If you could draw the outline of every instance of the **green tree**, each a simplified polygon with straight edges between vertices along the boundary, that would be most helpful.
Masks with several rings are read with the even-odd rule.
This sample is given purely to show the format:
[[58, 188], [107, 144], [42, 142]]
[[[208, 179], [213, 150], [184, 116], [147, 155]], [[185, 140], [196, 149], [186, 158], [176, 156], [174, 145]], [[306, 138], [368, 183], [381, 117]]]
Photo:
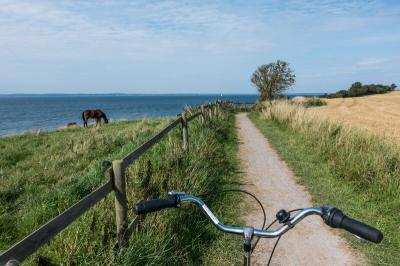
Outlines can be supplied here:
[[350, 89], [358, 89], [362, 88], [362, 83], [360, 82], [356, 82], [352, 84]]
[[364, 86], [363, 86], [361, 82], [356, 82], [352, 84], [348, 92], [348, 96], [353, 97], [358, 95], [362, 95], [367, 94], [368, 89]]
[[264, 101], [266, 100], [271, 101], [280, 95], [287, 89], [295, 83], [295, 76], [292, 69], [290, 69], [289, 65], [286, 61], [277, 60], [277, 61], [265, 65], [261, 65], [252, 75], [251, 81], [257, 88], [260, 93], [259, 101]]
[[352, 85], [351, 83], [350, 91], [356, 91], [361, 89], [362, 87], [362, 83], [358, 81], [356, 83], [355, 81]]

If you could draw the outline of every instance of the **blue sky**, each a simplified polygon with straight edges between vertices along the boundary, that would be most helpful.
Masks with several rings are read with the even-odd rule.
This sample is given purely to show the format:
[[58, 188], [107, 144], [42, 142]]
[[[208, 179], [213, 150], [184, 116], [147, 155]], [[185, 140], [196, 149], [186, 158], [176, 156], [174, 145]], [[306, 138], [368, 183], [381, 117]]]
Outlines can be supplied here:
[[257, 91], [250, 83], [251, 75], [258, 65], [279, 59], [288, 61], [296, 74], [296, 83], [290, 92], [329, 92], [348, 87], [354, 80], [366, 83], [400, 84], [400, 1], [188, 1], [22, 1], [0, 0], [0, 93], [110, 93], [114, 92], [137, 93], [253, 93]]

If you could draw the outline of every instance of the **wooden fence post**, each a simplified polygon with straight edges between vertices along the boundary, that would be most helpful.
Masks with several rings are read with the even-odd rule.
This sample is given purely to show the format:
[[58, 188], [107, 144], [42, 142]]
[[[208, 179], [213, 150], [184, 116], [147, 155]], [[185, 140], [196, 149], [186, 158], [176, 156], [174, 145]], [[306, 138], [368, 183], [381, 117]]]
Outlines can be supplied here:
[[217, 102], [217, 109], [218, 115], [221, 115], [222, 113], [222, 102], [223, 101], [219, 100]]
[[115, 206], [116, 218], [117, 234], [119, 246], [123, 245], [124, 241], [124, 234], [127, 228], [128, 223], [127, 220], [127, 200], [126, 193], [125, 172], [125, 168], [123, 160], [114, 160], [113, 162], [114, 184], [113, 188], [115, 193]]
[[189, 135], [188, 134], [188, 125], [187, 121], [186, 112], [184, 112], [181, 114], [182, 120], [182, 128], [183, 144], [183, 148], [185, 151], [188, 150]]
[[212, 111], [212, 107], [211, 102], [208, 106], [209, 119], [212, 120], [212, 116], [213, 112]]
[[220, 100], [216, 100], [215, 107], [216, 116], [219, 117], [221, 114], [221, 102]]
[[206, 121], [206, 115], [204, 105], [201, 105], [201, 118], [202, 116], [201, 121], [203, 125], [204, 125]]

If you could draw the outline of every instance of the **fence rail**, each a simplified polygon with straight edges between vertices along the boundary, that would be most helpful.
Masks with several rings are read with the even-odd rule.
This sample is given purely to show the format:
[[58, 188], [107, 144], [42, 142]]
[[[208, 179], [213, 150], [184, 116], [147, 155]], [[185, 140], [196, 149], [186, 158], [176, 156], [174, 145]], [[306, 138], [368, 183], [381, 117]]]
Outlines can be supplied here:
[[202, 113], [201, 111], [200, 111], [196, 113], [192, 115], [192, 116], [187, 119], [187, 122], [189, 122], [194, 119], [203, 114]]
[[123, 162], [126, 166], [132, 163], [138, 158], [147, 150], [159, 141], [168, 133], [178, 125], [181, 123], [182, 118], [180, 117], [174, 121], [145, 143], [129, 154], [122, 159]]
[[113, 190], [112, 182], [110, 179], [109, 181], [92, 192], [71, 207], [42, 226], [37, 230], [29, 235], [2, 254], [0, 258], [0, 265], [6, 264], [9, 260], [13, 259], [18, 261], [22, 261], [32, 254], [38, 249], [45, 244], [89, 209], [96, 203], [102, 199]]
[[96, 189], [69, 208], [11, 247], [0, 255], [0, 265], [17, 265], [28, 257], [49, 241], [112, 191], [115, 193], [115, 199], [116, 221], [118, 241], [119, 245], [124, 243], [131, 233], [139, 221], [138, 217], [128, 225], [127, 216], [127, 206], [125, 174], [125, 169], [145, 152], [162, 139], [163, 137], [180, 124], [182, 125], [183, 149], [188, 149], [189, 142], [188, 123], [201, 115], [203, 124], [214, 116], [218, 116], [221, 109], [221, 101], [216, 101], [214, 104], [202, 105], [200, 111], [195, 113], [188, 117], [186, 116], [186, 112], [181, 113], [179, 118], [175, 120], [146, 142], [120, 160], [116, 160], [112, 162], [112, 166], [106, 170], [106, 176], [109, 181]]

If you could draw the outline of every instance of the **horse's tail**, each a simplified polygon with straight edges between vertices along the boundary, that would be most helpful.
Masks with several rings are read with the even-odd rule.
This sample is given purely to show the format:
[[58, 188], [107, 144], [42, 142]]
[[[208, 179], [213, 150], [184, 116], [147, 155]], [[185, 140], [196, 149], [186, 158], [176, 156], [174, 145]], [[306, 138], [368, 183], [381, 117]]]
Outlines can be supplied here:
[[84, 113], [86, 112], [82, 112], [82, 118], [85, 123], [85, 118]]

